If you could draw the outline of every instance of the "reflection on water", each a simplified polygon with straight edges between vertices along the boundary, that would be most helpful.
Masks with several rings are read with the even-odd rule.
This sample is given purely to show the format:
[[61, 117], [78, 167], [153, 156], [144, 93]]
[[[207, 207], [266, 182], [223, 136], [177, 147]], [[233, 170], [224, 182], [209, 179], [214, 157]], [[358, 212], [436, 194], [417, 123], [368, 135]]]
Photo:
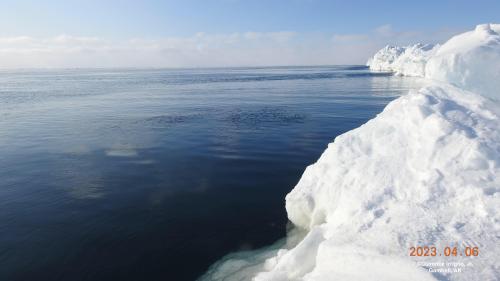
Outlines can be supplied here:
[[158, 70], [84, 70], [0, 71], [0, 257], [0, 280], [193, 280], [204, 272], [210, 264], [231, 251], [255, 249], [272, 243], [285, 235], [286, 218], [284, 196], [298, 180], [306, 165], [313, 163], [335, 136], [360, 125], [378, 113], [392, 99], [411, 88], [418, 88], [420, 80], [370, 73], [362, 66], [339, 67], [300, 67]]

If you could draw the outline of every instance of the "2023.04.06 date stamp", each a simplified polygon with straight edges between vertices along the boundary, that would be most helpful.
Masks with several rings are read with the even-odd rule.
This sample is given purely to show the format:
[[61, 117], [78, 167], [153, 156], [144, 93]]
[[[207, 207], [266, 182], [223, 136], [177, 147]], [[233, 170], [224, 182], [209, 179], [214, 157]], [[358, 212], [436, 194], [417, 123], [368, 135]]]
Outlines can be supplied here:
[[462, 256], [467, 257], [475, 257], [479, 256], [479, 247], [464, 247], [462, 248], [454, 246], [446, 247], [441, 247], [443, 248], [432, 246], [416, 246], [409, 248], [409, 256], [426, 257], [442, 256], [449, 257], [447, 256], [454, 257]]

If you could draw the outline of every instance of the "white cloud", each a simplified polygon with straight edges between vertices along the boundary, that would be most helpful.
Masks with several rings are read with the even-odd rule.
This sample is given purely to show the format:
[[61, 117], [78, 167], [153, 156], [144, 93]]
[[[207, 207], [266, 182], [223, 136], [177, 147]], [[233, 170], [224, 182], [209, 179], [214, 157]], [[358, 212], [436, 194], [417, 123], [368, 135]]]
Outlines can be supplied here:
[[25, 36], [18, 36], [16, 37], [0, 38], [0, 45], [20, 44], [27, 44], [31, 43], [32, 39], [31, 37]]
[[49, 43], [51, 42], [64, 45], [69, 44], [85, 45], [90, 44], [98, 44], [103, 43], [103, 41], [96, 37], [82, 37], [72, 36], [64, 34], [63, 34], [51, 39], [49, 39]]
[[381, 26], [380, 26], [375, 29], [375, 33], [380, 35], [384, 37], [389, 37], [394, 35], [394, 32], [391, 25], [390, 24], [386, 24]]
[[222, 34], [198, 33], [188, 37], [172, 37], [152, 39], [136, 38], [125, 40], [108, 40], [103, 38], [74, 36], [65, 34], [48, 38], [37, 38], [24, 36], [0, 38], [0, 68], [41, 67], [192, 67], [225, 66], [294, 65], [334, 64], [349, 64], [364, 63], [369, 56], [386, 44], [409, 44], [417, 41], [434, 42], [448, 38], [453, 31], [444, 30], [432, 33], [395, 31], [391, 25], [384, 25], [364, 34], [313, 34], [289, 32], [253, 32]]

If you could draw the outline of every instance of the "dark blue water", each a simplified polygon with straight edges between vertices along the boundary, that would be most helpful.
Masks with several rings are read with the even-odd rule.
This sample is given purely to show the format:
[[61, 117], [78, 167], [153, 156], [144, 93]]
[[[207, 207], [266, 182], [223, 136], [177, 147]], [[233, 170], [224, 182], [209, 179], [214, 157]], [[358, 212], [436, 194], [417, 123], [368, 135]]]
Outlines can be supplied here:
[[422, 82], [417, 80], [371, 73], [363, 66], [338, 66], [334, 67], [304, 67], [156, 70], [29, 70], [0, 72], [0, 280], [176, 280], [195, 280], [214, 262], [229, 252], [263, 247], [285, 236], [287, 220], [283, 199], [299, 179], [306, 166], [314, 162], [336, 136], [362, 124], [379, 113], [388, 102]]

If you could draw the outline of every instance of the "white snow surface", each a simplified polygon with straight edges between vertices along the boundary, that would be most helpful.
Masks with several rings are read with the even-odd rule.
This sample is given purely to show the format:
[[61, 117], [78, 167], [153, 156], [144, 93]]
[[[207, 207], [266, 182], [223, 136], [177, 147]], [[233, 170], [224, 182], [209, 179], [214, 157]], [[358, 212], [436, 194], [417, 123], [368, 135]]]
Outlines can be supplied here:
[[[317, 162], [307, 168], [299, 182], [286, 197], [286, 207], [289, 219], [298, 228], [308, 232], [298, 242], [253, 255], [228, 260], [211, 269], [202, 280], [307, 281], [438, 280], [500, 280], [500, 211], [500, 103], [495, 100], [500, 89], [498, 67], [500, 63], [498, 33], [500, 25], [480, 25], [475, 30], [454, 37], [441, 46], [418, 45], [410, 48], [386, 47], [374, 56], [370, 65], [372, 69], [394, 71], [406, 75], [417, 75], [433, 79], [432, 85], [411, 92], [389, 103], [382, 113], [362, 126], [337, 137], [327, 148]], [[409, 249], [414, 246], [436, 246], [439, 255], [445, 247], [458, 247], [460, 254], [467, 247], [479, 247], [479, 257], [455, 256], [409, 257]], [[435, 272], [456, 268], [460, 268], [461, 272]], [[244, 270], [236, 271], [234, 265], [245, 265]], [[230, 268], [230, 274], [225, 274], [225, 268]]]
[[425, 75], [425, 67], [428, 60], [439, 48], [439, 45], [425, 44], [418, 44], [404, 47], [392, 46], [387, 46], [375, 54], [373, 58], [371, 58], [367, 64], [369, 65], [371, 70], [395, 72], [396, 75], [424, 77]]
[[[309, 243], [308, 252], [315, 252], [308, 267], [298, 246], [276, 262], [269, 273], [261, 273], [256, 280], [434, 280], [432, 275], [418, 268], [409, 256], [409, 248], [413, 246], [435, 246], [439, 249], [457, 244], [462, 250], [468, 246], [476, 246], [483, 250], [478, 258], [473, 259], [475, 267], [463, 273], [447, 276], [448, 280], [499, 280], [500, 272], [497, 256], [500, 233], [499, 199], [500, 183], [500, 107], [497, 103], [475, 94], [447, 85], [427, 87], [404, 96], [390, 103], [382, 113], [362, 126], [336, 138], [316, 163], [308, 167], [297, 185], [286, 197], [286, 206], [289, 218], [295, 225], [311, 230], [302, 243]], [[471, 257], [445, 259], [451, 261], [469, 262]], [[436, 257], [421, 260], [428, 262], [446, 260]]]

